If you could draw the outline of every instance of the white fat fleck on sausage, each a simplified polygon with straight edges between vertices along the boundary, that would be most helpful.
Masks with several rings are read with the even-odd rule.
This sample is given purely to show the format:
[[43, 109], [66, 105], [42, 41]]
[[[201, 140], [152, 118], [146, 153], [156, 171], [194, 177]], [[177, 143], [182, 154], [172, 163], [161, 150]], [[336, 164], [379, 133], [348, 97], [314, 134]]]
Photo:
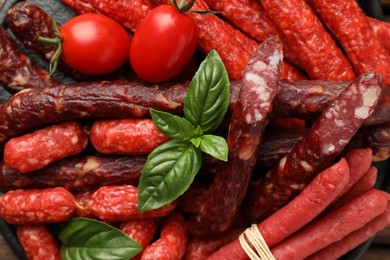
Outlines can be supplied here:
[[259, 84], [261, 86], [267, 85], [266, 84], [263, 78], [257, 74], [255, 73], [249, 72], [245, 74], [245, 81], [250, 82], [251, 82], [255, 83], [256, 88], [252, 87], [252, 90], [254, 90], [258, 89]]
[[76, 145], [78, 143], [79, 139], [77, 135], [74, 135], [71, 139], [71, 143], [74, 145]]
[[311, 172], [313, 169], [313, 167], [305, 161], [301, 161], [300, 163], [304, 169], [308, 172]]
[[342, 121], [344, 120], [340, 120], [336, 119], [335, 122], [336, 126], [340, 127], [344, 127], [345, 125], [346, 124]]
[[333, 152], [335, 149], [335, 145], [330, 143], [331, 144], [323, 144], [322, 146], [322, 150], [324, 154], [328, 154]]
[[25, 85], [27, 83], [27, 79], [24, 76], [19, 73], [13, 78], [13, 80], [10, 84], [11, 86], [16, 85]]
[[356, 118], [364, 119], [370, 116], [371, 112], [372, 112], [372, 108], [377, 100], [379, 95], [380, 90], [379, 87], [372, 87], [368, 89], [367, 89], [362, 96], [362, 100], [363, 106], [356, 108], [354, 113]]
[[269, 59], [270, 61], [270, 66], [275, 67], [273, 68], [277, 67], [281, 59], [281, 56], [279, 51], [275, 51]]
[[83, 169], [84, 172], [88, 172], [93, 170], [98, 167], [99, 167], [100, 163], [95, 159], [93, 158], [89, 158], [84, 165], [82, 169]]

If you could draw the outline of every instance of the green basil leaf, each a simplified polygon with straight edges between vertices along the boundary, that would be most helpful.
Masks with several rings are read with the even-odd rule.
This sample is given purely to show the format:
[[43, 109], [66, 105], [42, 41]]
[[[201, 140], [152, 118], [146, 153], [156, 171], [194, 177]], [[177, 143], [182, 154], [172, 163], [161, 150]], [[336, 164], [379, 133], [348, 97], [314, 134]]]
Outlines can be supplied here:
[[151, 109], [150, 111], [153, 121], [158, 129], [164, 134], [169, 137], [173, 139], [185, 140], [189, 140], [194, 136], [195, 127], [186, 119], [169, 113]]
[[200, 150], [194, 146], [191, 142], [178, 140], [173, 139], [157, 147], [148, 157], [143, 170], [138, 187], [138, 211], [142, 212], [159, 208], [175, 200], [187, 190], [201, 166], [202, 162], [202, 154]]
[[96, 220], [84, 218], [74, 218], [68, 222], [59, 234], [59, 238], [63, 244], [61, 247], [61, 256], [63, 260], [70, 259], [68, 260], [81, 259], [86, 260], [91, 259], [96, 260], [100, 259], [105, 260], [127, 260], [142, 251], [142, 247], [135, 241], [118, 229]]
[[230, 100], [230, 82], [227, 72], [221, 59], [217, 52], [213, 49], [207, 56], [200, 66], [198, 70], [191, 81], [184, 103], [184, 112], [185, 118], [191, 122], [195, 127], [200, 126], [204, 133], [210, 133], [218, 127], [224, 119]]
[[226, 140], [222, 137], [214, 135], [203, 135], [201, 138], [202, 140], [199, 147], [202, 151], [218, 159], [223, 161], [227, 161], [228, 159], [228, 146]]

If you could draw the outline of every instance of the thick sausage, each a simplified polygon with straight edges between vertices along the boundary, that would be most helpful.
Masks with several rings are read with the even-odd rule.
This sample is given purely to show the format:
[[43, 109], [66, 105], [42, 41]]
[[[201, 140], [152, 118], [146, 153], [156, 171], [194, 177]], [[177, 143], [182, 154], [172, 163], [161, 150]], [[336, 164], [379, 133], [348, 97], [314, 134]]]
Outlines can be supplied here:
[[358, 197], [346, 205], [311, 223], [276, 246], [271, 248], [272, 253], [276, 259], [303, 259], [323, 248], [324, 248], [343, 238], [352, 232], [359, 229], [386, 211], [389, 203], [389, 194], [383, 191], [373, 189]]
[[250, 61], [242, 82], [238, 99], [234, 108], [227, 138], [227, 143], [229, 148], [228, 161], [217, 163], [217, 171], [214, 177], [206, 203], [201, 208], [201, 212], [191, 219], [189, 226], [191, 233], [199, 235], [221, 232], [230, 227], [245, 195], [256, 161], [259, 149], [272, 107], [273, 101], [277, 92], [277, 88], [281, 69], [281, 62], [283, 57], [282, 50], [282, 45], [280, 40], [277, 36], [265, 40], [254, 54]]
[[[275, 246], [290, 235], [299, 230], [322, 212], [337, 196], [344, 188], [349, 180], [349, 168], [345, 159], [341, 159], [339, 162], [321, 172], [299, 195], [288, 204], [273, 214], [265, 220], [257, 225], [264, 239], [269, 247]], [[242, 248], [238, 239], [223, 247], [215, 253], [211, 255], [208, 259], [247, 259], [247, 255]]]
[[307, 260], [337, 259], [342, 256], [375, 235], [375, 234], [384, 229], [390, 224], [390, 204], [389, 204], [386, 211], [371, 221], [361, 228], [351, 233], [342, 239], [313, 254], [306, 258]]
[[101, 118], [105, 117], [118, 118], [130, 118], [148, 116], [150, 108], [177, 113], [182, 111], [184, 98], [188, 87], [188, 82], [184, 82], [173, 84], [162, 84], [158, 85], [145, 83], [134, 81], [100, 81], [98, 82], [84, 82], [45, 88], [40, 90], [35, 90], [31, 89], [18, 92], [0, 105], [0, 145], [4, 143], [8, 137], [18, 135], [24, 132], [49, 123], [64, 121], [80, 118]]
[[98, 0], [60, 0], [65, 4], [71, 9], [77, 13], [101, 13], [114, 19], [128, 30], [132, 32], [135, 32], [138, 25], [145, 17], [151, 10], [153, 6], [149, 1], [143, 0]]
[[188, 236], [185, 223], [184, 217], [177, 211], [175, 211], [166, 217], [161, 225], [160, 230], [160, 238], [144, 249], [141, 259], [144, 260], [149, 260], [157, 259], [162, 260], [177, 259], [181, 259], [184, 255], [187, 248]]
[[33, 260], [39, 260], [43, 259], [52, 260], [61, 260], [60, 251], [60, 247], [55, 236], [51, 232], [48, 227], [44, 224], [39, 224], [37, 225], [20, 225], [16, 227], [16, 231], [17, 237], [28, 259]]
[[169, 140], [169, 138], [159, 131], [151, 119], [115, 119], [111, 120], [101, 120], [94, 122], [90, 130], [90, 139], [91, 143], [98, 152], [105, 154], [121, 154], [134, 155], [149, 154], [159, 145]]
[[383, 85], [382, 77], [372, 73], [367, 73], [360, 76], [343, 92], [339, 95], [335, 102], [321, 114], [321, 115], [314, 123], [308, 132], [293, 149], [291, 152], [281, 159], [279, 163], [271, 170], [266, 175], [263, 179], [253, 184], [247, 196], [246, 214], [252, 222], [257, 222], [265, 218], [287, 203], [302, 190], [313, 177], [326, 167], [339, 155], [361, 126], [364, 121], [371, 115], [379, 99]]
[[46, 188], [63, 187], [69, 190], [73, 191], [91, 189], [95, 189], [106, 185], [117, 185], [125, 183], [133, 185], [137, 185], [144, 165], [146, 161], [146, 156], [116, 156], [94, 155], [78, 155], [66, 158], [47, 166], [42, 169], [29, 174], [22, 174], [7, 166], [0, 162], [0, 189], [6, 190], [15, 189], [38, 188]]
[[0, 30], [0, 83], [4, 86], [10, 89], [10, 92], [13, 92], [28, 88], [41, 88], [52, 85], [57, 85], [58, 81], [49, 76], [48, 72], [36, 66], [31, 62], [30, 58], [23, 53], [17, 46], [15, 42], [2, 26]]
[[177, 205], [177, 200], [160, 208], [144, 212], [138, 212], [138, 188], [131, 185], [121, 185], [119, 186], [103, 186], [93, 193], [87, 205], [87, 210], [91, 210], [91, 212], [100, 219], [108, 221], [124, 221], [132, 219], [142, 219], [154, 217], [160, 217], [168, 215]]
[[299, 64], [305, 69], [311, 79], [334, 80], [350, 80], [355, 78], [355, 74], [349, 62], [332, 38], [327, 32], [317, 17], [307, 3], [303, 0], [295, 1], [297, 0], [262, 0], [261, 2], [268, 16], [274, 23], [286, 45], [290, 46], [291, 49], [299, 60]]
[[73, 215], [76, 206], [75, 205], [74, 196], [64, 188], [58, 187], [57, 188], [41, 189], [17, 190], [8, 191], [0, 197], [0, 217], [10, 224], [15, 224], [19, 225], [28, 224], [36, 224], [58, 222], [64, 222], [70, 219]]
[[383, 76], [385, 83], [390, 83], [390, 54], [385, 48], [382, 43], [373, 31], [363, 11], [355, 0], [346, 0], [342, 1], [334, 0], [325, 1], [319, 0], [308, 0], [310, 4], [331, 32], [337, 41], [342, 47], [357, 74], [358, 75], [367, 72], [374, 72]]
[[83, 126], [79, 123], [75, 121], [68, 121], [49, 126], [21, 136], [10, 139], [6, 144], [4, 148], [4, 163], [8, 166], [16, 170], [21, 173], [25, 173], [44, 168], [45, 166], [66, 157], [77, 154], [84, 150], [88, 142], [88, 136]]
[[[143, 249], [144, 249], [151, 244], [155, 236], [160, 220], [159, 218], [150, 218], [146, 219], [130, 220], [124, 222], [120, 225], [119, 229], [133, 239], [139, 244], [141, 245]], [[142, 253], [141, 251], [140, 253], [132, 258], [132, 260], [141, 259]]]

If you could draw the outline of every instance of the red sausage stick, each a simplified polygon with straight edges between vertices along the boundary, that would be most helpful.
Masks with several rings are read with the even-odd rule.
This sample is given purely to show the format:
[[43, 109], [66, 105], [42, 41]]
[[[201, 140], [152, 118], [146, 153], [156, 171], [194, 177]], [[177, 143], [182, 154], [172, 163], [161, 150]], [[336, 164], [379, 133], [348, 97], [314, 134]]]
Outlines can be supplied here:
[[188, 235], [186, 229], [185, 221], [183, 216], [178, 211], [174, 211], [164, 219], [161, 225], [160, 230], [160, 238], [144, 249], [141, 259], [144, 260], [152, 260], [156, 259], [163, 260], [178, 259], [182, 259], [186, 251], [188, 240]]
[[51, 260], [61, 260], [60, 252], [60, 248], [56, 238], [50, 231], [45, 224], [39, 224], [37, 225], [20, 225], [16, 227], [16, 233], [19, 241], [28, 259], [33, 260], [40, 260], [44, 259]]
[[[159, 224], [161, 219], [157, 218], [149, 218], [147, 219], [130, 220], [123, 222], [120, 226], [120, 230], [126, 234], [131, 238], [141, 245], [143, 249], [144, 249], [151, 244], [153, 240]], [[142, 253], [141, 251], [140, 253], [132, 258], [132, 260], [141, 259]]]
[[378, 171], [376, 167], [370, 167], [370, 168], [350, 189], [339, 198], [327, 209], [328, 211], [334, 209], [338, 208], [344, 205], [345, 205], [353, 199], [370, 190], [373, 189], [376, 183]]
[[381, 21], [371, 17], [366, 17], [372, 29], [383, 45], [390, 54], [390, 23], [385, 21]]
[[334, 103], [321, 114], [321, 115], [314, 123], [307, 134], [303, 137], [290, 153], [280, 160], [278, 164], [266, 174], [265, 178], [253, 184], [250, 189], [246, 200], [247, 204], [246, 214], [252, 222], [257, 222], [267, 217], [284, 205], [301, 191], [314, 176], [320, 171], [327, 167], [341, 152], [359, 129], [364, 121], [368, 118], [373, 111], [379, 99], [383, 85], [383, 81], [381, 77], [373, 73], [361, 74], [344, 92], [342, 92], [338, 97]]
[[299, 60], [299, 64], [307, 71], [310, 79], [337, 80], [350, 80], [355, 78], [355, 74], [349, 62], [331, 37], [327, 32], [315, 14], [304, 0], [262, 0], [261, 2], [266, 12], [282, 36], [282, 38], [295, 54]]
[[17, 47], [15, 42], [2, 26], [0, 30], [0, 84], [9, 88], [12, 93], [26, 88], [43, 88], [44, 86], [57, 85], [58, 81], [49, 76], [48, 72], [35, 66], [27, 56]]
[[57, 188], [20, 190], [15, 190], [9, 191], [0, 197], [0, 217], [10, 224], [16, 224], [20, 225], [25, 224], [34, 224], [58, 222], [64, 222], [70, 219], [73, 215], [76, 206], [75, 205], [74, 196], [64, 188], [58, 187]]
[[353, 249], [375, 235], [375, 234], [384, 229], [390, 224], [390, 204], [389, 204], [386, 211], [371, 221], [361, 228], [351, 233], [342, 239], [313, 254], [305, 259], [311, 260], [332, 259], [337, 259]]
[[[324, 210], [337, 196], [342, 191], [349, 180], [349, 168], [345, 159], [341, 159], [339, 162], [321, 172], [313, 180], [300, 194], [284, 207], [280, 209], [258, 225], [258, 227], [264, 239], [269, 247], [275, 246], [290, 235], [300, 229], [308, 223]], [[211, 255], [208, 259], [247, 259], [246, 253], [242, 248], [237, 238], [236, 240], [223, 247], [215, 253]]]
[[277, 87], [280, 76], [282, 56], [282, 44], [277, 36], [265, 41], [254, 54], [250, 61], [242, 82], [238, 99], [234, 108], [227, 138], [227, 142], [229, 147], [229, 157], [227, 162], [219, 162], [216, 166], [218, 170], [214, 177], [206, 203], [201, 208], [201, 212], [191, 219], [189, 223], [190, 232], [198, 235], [202, 235], [224, 231], [231, 225], [245, 195], [247, 187], [255, 165], [259, 149], [272, 107], [273, 101], [277, 92]]
[[47, 165], [66, 157], [77, 154], [84, 150], [88, 142], [88, 137], [84, 127], [79, 123], [74, 121], [72, 122], [64, 122], [49, 126], [31, 133], [10, 139], [6, 144], [4, 148], [4, 163], [8, 166], [13, 168], [21, 173], [25, 173], [44, 168]]
[[121, 154], [134, 155], [149, 154], [159, 145], [169, 140], [170, 139], [159, 131], [151, 119], [115, 119], [111, 120], [100, 120], [94, 122], [90, 130], [90, 139], [91, 143], [98, 152], [105, 154]]
[[352, 232], [361, 228], [372, 220], [385, 212], [389, 204], [389, 194], [380, 190], [373, 189], [358, 197], [346, 205], [309, 224], [299, 231], [274, 247], [270, 248], [272, 253], [276, 259], [303, 259], [318, 251], [347, 236]]
[[327, 1], [317, 0], [310, 0], [309, 2], [324, 22], [343, 49], [348, 57], [353, 67], [358, 75], [367, 72], [374, 72], [383, 75], [385, 83], [390, 83], [390, 53], [384, 47], [378, 37], [377, 38], [366, 18], [366, 16], [355, 0], [346, 0], [342, 1], [334, 0]]
[[138, 188], [131, 185], [122, 185], [120, 186], [104, 186], [95, 191], [87, 204], [86, 209], [91, 211], [94, 215], [100, 219], [108, 221], [126, 221], [132, 219], [141, 219], [166, 216], [176, 207], [177, 203], [176, 201], [157, 209], [144, 212], [138, 212]]

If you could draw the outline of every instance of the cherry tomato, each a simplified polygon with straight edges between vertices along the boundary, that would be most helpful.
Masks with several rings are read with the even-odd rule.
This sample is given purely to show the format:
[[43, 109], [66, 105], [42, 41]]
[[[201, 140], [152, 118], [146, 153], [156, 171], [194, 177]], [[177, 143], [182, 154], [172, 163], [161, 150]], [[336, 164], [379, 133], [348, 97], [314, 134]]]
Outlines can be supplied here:
[[117, 69], [127, 61], [129, 56], [129, 51], [131, 40], [130, 36], [121, 25], [109, 17], [99, 14], [84, 14], [75, 17], [66, 22], [60, 30], [63, 45], [62, 58], [67, 64], [76, 70], [86, 74], [99, 75], [109, 73]]
[[178, 74], [187, 64], [193, 56], [197, 43], [198, 33], [196, 25], [193, 19], [184, 13], [179, 12], [175, 7], [167, 5], [162, 5], [153, 9], [140, 24], [133, 36], [130, 51], [130, 62], [135, 73], [141, 78], [146, 81], [153, 82], [161, 82], [169, 80]]

